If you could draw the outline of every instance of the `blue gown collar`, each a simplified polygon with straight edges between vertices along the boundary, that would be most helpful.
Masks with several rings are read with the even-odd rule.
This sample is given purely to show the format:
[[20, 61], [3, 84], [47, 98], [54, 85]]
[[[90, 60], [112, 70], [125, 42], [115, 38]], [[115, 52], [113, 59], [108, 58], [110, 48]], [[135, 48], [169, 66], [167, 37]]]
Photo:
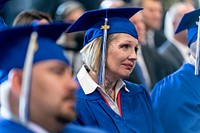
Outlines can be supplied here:
[[[195, 69], [194, 65], [193, 65], [189, 63], [186, 63], [183, 65], [182, 66], [177, 72], [179, 71], [183, 71], [182, 70], [194, 73]], [[198, 76], [200, 77], [200, 75], [195, 75]], [[200, 70], [199, 71], [200, 73]]]

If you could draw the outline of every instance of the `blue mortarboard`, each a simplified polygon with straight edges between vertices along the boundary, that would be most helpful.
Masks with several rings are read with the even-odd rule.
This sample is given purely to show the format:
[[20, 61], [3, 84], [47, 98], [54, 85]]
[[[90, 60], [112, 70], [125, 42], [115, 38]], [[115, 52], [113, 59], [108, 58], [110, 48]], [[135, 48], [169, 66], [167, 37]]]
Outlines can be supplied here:
[[200, 58], [199, 60], [200, 54], [200, 45], [199, 41], [200, 33], [200, 9], [196, 9], [198, 10], [195, 10], [185, 14], [182, 18], [177, 28], [175, 33], [178, 33], [183, 30], [188, 29], [188, 46], [190, 47], [193, 42], [197, 42], [196, 52], [195, 69], [195, 75], [199, 75], [199, 68]]
[[57, 45], [56, 41], [61, 34], [63, 32], [67, 29], [70, 24], [64, 23], [57, 23], [53, 24], [43, 25], [28, 26], [9, 28], [0, 32], [0, 64], [1, 62], [0, 69], [0, 76], [1, 74], [0, 80], [8, 74], [11, 69], [16, 68], [23, 69], [22, 90], [21, 90], [19, 110], [20, 121], [24, 124], [27, 124], [28, 118], [28, 107], [30, 88], [30, 79], [31, 74], [32, 64], [46, 60], [50, 60], [53, 59], [61, 61], [69, 65], [69, 60], [64, 54], [62, 48]]
[[107, 34], [120, 33], [126, 33], [132, 36], [138, 40], [138, 36], [137, 31], [134, 25], [129, 19], [131, 17], [136, 13], [141, 10], [143, 9], [141, 8], [107, 8], [109, 9], [105, 9], [93, 10], [85, 12], [80, 18], [71, 25], [67, 31], [67, 33], [86, 30], [84, 41], [84, 46], [90, 42], [94, 39], [98, 37], [102, 37], [101, 54], [99, 71], [98, 76], [99, 76], [98, 81], [100, 85], [104, 85], [105, 73], [105, 59], [107, 40]]
[[79, 31], [85, 31], [86, 29], [86, 34], [84, 40], [84, 46], [95, 38], [102, 36], [103, 36], [104, 32], [102, 28], [103, 24], [104, 26], [105, 18], [109, 19], [108, 20], [107, 24], [109, 25], [109, 29], [107, 31], [108, 34], [117, 33], [127, 33], [131, 35], [136, 38], [138, 38], [138, 35], [134, 25], [129, 21], [129, 18], [139, 11], [143, 9], [141, 8], [108, 8], [110, 9], [93, 10], [85, 12], [80, 18], [71, 25], [67, 31], [67, 33], [69, 33]]
[[[0, 70], [4, 70], [7, 74], [12, 68], [23, 68], [27, 49], [29, 44], [30, 36], [35, 27], [33, 26], [26, 26], [24, 27], [20, 27], [10, 28], [6, 30], [0, 32], [0, 61], [1, 63]], [[56, 59], [61, 60], [69, 64], [69, 61], [60, 50], [62, 49], [55, 45], [56, 40], [64, 30], [65, 28], [66, 30], [69, 25], [70, 24], [53, 24], [49, 25], [41, 25], [37, 26], [38, 40], [37, 38], [38, 48], [34, 56], [33, 64], [34, 63], [44, 60], [52, 59]]]
[[175, 32], [175, 34], [176, 34], [182, 31], [187, 29], [188, 31], [188, 44], [189, 48], [190, 46], [193, 42], [197, 41], [198, 24], [200, 13], [200, 9], [196, 9], [198, 10], [195, 10], [185, 14], [184, 15], [181, 20]]

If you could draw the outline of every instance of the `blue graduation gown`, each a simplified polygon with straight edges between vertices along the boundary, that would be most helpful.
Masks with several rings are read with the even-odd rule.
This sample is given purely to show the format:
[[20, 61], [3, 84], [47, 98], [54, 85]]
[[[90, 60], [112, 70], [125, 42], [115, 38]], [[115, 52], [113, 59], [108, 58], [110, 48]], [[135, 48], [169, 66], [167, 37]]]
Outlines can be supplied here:
[[62, 133], [108, 133], [100, 129], [92, 127], [79, 126], [79, 125], [72, 124], [68, 124], [65, 129], [64, 129]]
[[[34, 132], [20, 124], [15, 122], [11, 120], [3, 119], [5, 118], [0, 118], [0, 133], [34, 133]], [[99, 129], [95, 128], [88, 127], [84, 127], [72, 124], [67, 124], [63, 130], [62, 133], [107, 133]]]
[[195, 67], [190, 64], [184, 64], [180, 69], [171, 75], [170, 75], [166, 77], [157, 84], [153, 89], [151, 96], [153, 104], [153, 105], [159, 116], [162, 125], [164, 129], [165, 133], [200, 133], [200, 75], [195, 77], [194, 72], [194, 68]]
[[148, 93], [143, 87], [143, 86], [138, 85], [125, 81], [126, 85], [130, 92], [127, 92], [123, 89], [120, 90], [121, 99], [121, 103], [122, 117], [120, 116], [111, 109], [105, 102], [97, 90], [96, 89], [93, 93], [86, 95], [84, 93], [82, 88], [80, 87], [77, 93], [77, 103], [76, 110], [77, 108], [78, 117], [76, 121], [74, 122], [77, 124], [98, 127], [112, 133], [118, 133], [116, 132], [127, 133], [131, 133], [135, 132], [140, 133], [162, 133], [163, 131], [156, 115], [153, 109], [151, 101]]
[[0, 133], [33, 133], [31, 130], [27, 128], [22, 125], [11, 120], [3, 119], [5, 118], [0, 118]]

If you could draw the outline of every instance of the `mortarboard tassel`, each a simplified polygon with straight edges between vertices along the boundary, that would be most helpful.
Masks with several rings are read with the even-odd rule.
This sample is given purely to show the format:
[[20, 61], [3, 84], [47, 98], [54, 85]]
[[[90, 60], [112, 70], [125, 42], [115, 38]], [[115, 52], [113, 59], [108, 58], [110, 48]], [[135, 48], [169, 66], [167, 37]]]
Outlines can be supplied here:
[[200, 52], [200, 17], [199, 15], [198, 27], [197, 40], [196, 54], [195, 67], [195, 75], [199, 75], [199, 60], [200, 54], [199, 56]]
[[22, 88], [20, 97], [19, 110], [19, 114], [20, 122], [25, 125], [27, 124], [28, 120], [29, 103], [30, 88], [31, 76], [32, 71], [32, 67], [34, 56], [34, 54], [37, 49], [37, 40], [38, 34], [35, 30], [31, 35], [30, 40], [27, 51], [24, 65], [23, 70], [24, 70], [22, 80]]
[[107, 25], [108, 20], [109, 19], [105, 18], [105, 22], [103, 26], [100, 28], [104, 30], [104, 33], [102, 39], [103, 41], [101, 51], [102, 51], [101, 54], [100, 62], [99, 71], [99, 80], [98, 78], [99, 85], [100, 85], [104, 86], [105, 76], [105, 69], [106, 55], [107, 38], [107, 31], [110, 27], [111, 26]]

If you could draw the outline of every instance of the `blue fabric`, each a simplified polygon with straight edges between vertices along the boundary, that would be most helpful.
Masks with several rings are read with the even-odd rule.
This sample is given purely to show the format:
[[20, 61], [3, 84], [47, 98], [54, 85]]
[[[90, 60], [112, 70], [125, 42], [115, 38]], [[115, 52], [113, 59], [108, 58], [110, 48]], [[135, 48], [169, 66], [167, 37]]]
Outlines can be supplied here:
[[162, 125], [164, 129], [165, 133], [200, 133], [200, 76], [195, 76], [194, 73], [194, 68], [195, 67], [190, 64], [184, 64], [179, 70], [172, 74], [166, 77], [158, 83], [156, 85], [153, 89], [153, 91], [151, 95], [151, 100], [152, 98], [153, 105], [159, 116]]
[[178, 33], [182, 31], [183, 30], [189, 29], [188, 30], [188, 46], [190, 47], [191, 44], [197, 40], [197, 37], [198, 25], [200, 13], [200, 9], [197, 9], [195, 10], [185, 14], [184, 15], [181, 20], [175, 32], [176, 33]]
[[68, 124], [65, 128], [63, 132], [64, 133], [108, 133], [100, 129], [92, 127], [89, 127], [81, 126], [73, 124]]
[[[125, 33], [129, 34], [135, 38], [138, 39], [138, 35], [135, 27], [132, 22], [130, 22], [128, 18], [118, 17], [110, 17], [112, 18], [108, 18], [108, 24], [110, 27], [108, 30], [108, 34], [121, 33]], [[102, 25], [104, 25], [104, 21], [105, 21], [103, 18], [102, 20], [98, 22], [89, 29], [86, 32], [84, 40], [84, 46], [93, 40], [98, 37], [103, 36], [103, 32], [104, 33], [102, 29], [101, 28]], [[127, 25], [125, 26], [122, 25]]]
[[129, 34], [135, 38], [138, 39], [138, 36], [137, 31], [134, 25], [129, 19], [131, 17], [136, 13], [141, 10], [143, 9], [141, 8], [111, 8], [109, 9], [105, 9], [91, 10], [86, 12], [76, 21], [68, 28], [67, 33], [75, 32], [80, 31], [85, 31], [86, 29], [86, 34], [84, 40], [84, 46], [90, 42], [94, 39], [98, 37], [103, 36], [104, 31], [102, 28], [105, 22], [105, 18], [109, 19], [107, 25], [109, 25], [109, 29], [107, 30], [108, 34], [119, 33], [125, 33]]
[[[18, 123], [17, 123], [13, 121], [2, 118], [0, 118], [0, 133], [34, 133], [34, 132]], [[72, 124], [67, 124], [65, 128], [63, 129], [62, 133], [108, 133], [104, 131], [96, 128], [90, 127], [85, 127]]]
[[[4, 76], [9, 73], [9, 71], [13, 68], [17, 68], [22, 69], [24, 65], [24, 61], [26, 56], [27, 49], [29, 44], [31, 34], [35, 28], [34, 26], [25, 26], [23, 27], [7, 28], [6, 30], [0, 31], [0, 61], [1, 63], [0, 67], [0, 71], [4, 72]], [[66, 29], [70, 24], [62, 23], [54, 23], [56, 24], [42, 25], [38, 25], [37, 28], [38, 37], [36, 41], [37, 41], [37, 49], [34, 55], [34, 58], [33, 63], [50, 59], [54, 59], [62, 61], [67, 64], [69, 65], [70, 64], [69, 60], [64, 54], [61, 47], [59, 47], [56, 43], [57, 38], [61, 35], [61, 33], [65, 31]], [[0, 81], [1, 79], [3, 77], [0, 77]]]
[[0, 31], [1, 31], [7, 28], [7, 25], [5, 23], [3, 18], [1, 16], [0, 18]]
[[0, 118], [0, 133], [34, 133], [32, 131], [21, 125], [17, 123], [10, 120], [5, 120], [7, 119]]
[[90, 94], [86, 95], [84, 93], [81, 87], [79, 89], [77, 93], [77, 105], [76, 110], [77, 108], [78, 117], [76, 121], [74, 122], [77, 124], [89, 126], [98, 127], [103, 129], [109, 132], [114, 133], [120, 132], [121, 133], [131, 133], [135, 132], [140, 133], [162, 133], [162, 129], [157, 116], [156, 115], [152, 107], [152, 105], [148, 92], [142, 87], [144, 86], [137, 85], [129, 82], [125, 82], [127, 87], [130, 91], [131, 92], [127, 92], [123, 89], [120, 90], [121, 99], [121, 103], [122, 117], [117, 114], [106, 104], [101, 96], [97, 90]]

